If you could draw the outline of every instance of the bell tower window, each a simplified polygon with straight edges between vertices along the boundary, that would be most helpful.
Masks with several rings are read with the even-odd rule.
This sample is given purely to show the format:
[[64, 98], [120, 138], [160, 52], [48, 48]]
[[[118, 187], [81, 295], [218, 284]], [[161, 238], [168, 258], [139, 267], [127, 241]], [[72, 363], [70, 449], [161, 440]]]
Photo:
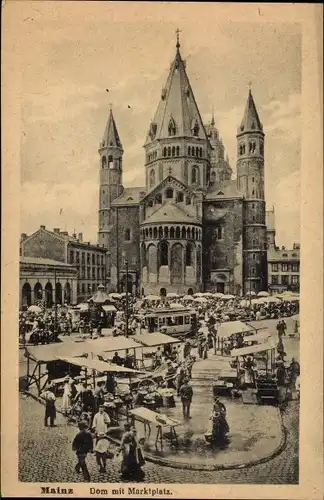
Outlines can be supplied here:
[[150, 187], [152, 187], [155, 183], [155, 171], [153, 168], [150, 172]]
[[110, 155], [108, 157], [108, 165], [111, 170], [114, 166], [113, 157], [114, 156]]
[[239, 145], [239, 153], [240, 155], [244, 155], [245, 153], [245, 145], [246, 144], [242, 143]]
[[176, 128], [175, 123], [173, 118], [171, 116], [168, 126], [168, 135], [171, 136], [175, 136], [176, 132]]
[[199, 136], [199, 125], [197, 120], [195, 120], [192, 131], [194, 136], [197, 137]]
[[255, 153], [256, 149], [256, 142], [254, 141], [250, 141], [249, 146], [249, 153], [253, 153], [251, 154]]
[[104, 169], [107, 165], [107, 160], [106, 156], [103, 156], [102, 159], [102, 169]]
[[192, 167], [191, 178], [191, 183], [194, 184], [198, 182], [198, 171], [197, 167], [193, 166], [195, 167]]

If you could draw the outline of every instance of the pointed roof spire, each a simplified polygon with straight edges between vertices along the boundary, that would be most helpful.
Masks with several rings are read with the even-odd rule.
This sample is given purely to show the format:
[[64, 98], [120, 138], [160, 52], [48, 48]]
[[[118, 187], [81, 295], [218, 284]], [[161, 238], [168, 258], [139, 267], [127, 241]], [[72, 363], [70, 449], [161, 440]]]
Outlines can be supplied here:
[[165, 85], [162, 90], [159, 104], [148, 133], [146, 143], [147, 144], [155, 140], [174, 136], [178, 137], [189, 136], [207, 140], [206, 132], [200, 114], [186, 71], [185, 63], [182, 59], [179, 48], [180, 47], [179, 36], [180, 29], [176, 31], [177, 37], [176, 54], [173, 62]]
[[107, 147], [118, 147], [122, 149], [122, 145], [119, 136], [112, 109], [112, 105], [110, 102], [109, 106], [110, 110], [108, 119], [104, 134], [103, 141], [104, 145]]
[[180, 47], [179, 35], [181, 32], [182, 31], [177, 28], [176, 33], [177, 40], [176, 47], [178, 51]]
[[249, 90], [248, 97], [243, 118], [240, 125], [238, 132], [240, 133], [256, 131], [263, 132], [263, 126], [260, 120], [252, 94], [251, 89], [251, 82], [249, 82]]
[[215, 124], [214, 110], [214, 106], [212, 106], [212, 114], [211, 125], [214, 126]]

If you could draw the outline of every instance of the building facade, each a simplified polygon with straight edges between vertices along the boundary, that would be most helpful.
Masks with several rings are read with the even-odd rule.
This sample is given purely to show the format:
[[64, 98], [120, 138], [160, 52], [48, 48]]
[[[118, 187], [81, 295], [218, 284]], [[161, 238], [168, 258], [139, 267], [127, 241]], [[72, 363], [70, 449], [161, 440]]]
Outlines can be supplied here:
[[280, 247], [276, 246], [275, 237], [275, 213], [274, 208], [270, 211], [267, 211], [267, 232], [268, 258], [268, 287], [270, 291], [277, 292], [287, 291], [300, 292], [300, 243], [293, 243], [293, 248], [288, 250], [285, 246]]
[[[242, 294], [251, 289], [256, 292], [267, 289], [267, 252], [264, 187], [264, 131], [250, 90], [244, 114], [237, 131], [237, 179], [232, 179], [232, 171], [214, 119], [207, 125], [203, 123], [186, 71], [186, 64], [180, 53], [180, 43], [177, 39], [176, 53], [165, 85], [161, 92], [156, 112], [150, 124], [144, 145], [145, 155], [145, 186], [123, 188], [123, 149], [112, 110], [100, 146], [99, 243], [105, 245], [110, 251], [107, 264], [111, 288], [121, 290], [128, 286], [130, 291], [144, 294], [189, 293], [206, 290]], [[129, 269], [127, 286], [125, 263], [127, 259]]]
[[53, 304], [74, 304], [77, 300], [77, 282], [78, 274], [76, 268], [68, 264], [50, 259], [37, 257], [20, 257], [20, 269], [19, 286], [20, 292], [19, 297], [20, 309], [28, 307], [34, 304], [42, 303], [50, 308]]
[[70, 235], [65, 231], [61, 231], [58, 227], [51, 231], [40, 225], [40, 229], [31, 235], [22, 234], [21, 239], [21, 257], [28, 257], [48, 259], [70, 265], [77, 270], [76, 294], [73, 297], [75, 302], [79, 302], [91, 296], [96, 290], [100, 283], [107, 285], [107, 248], [98, 244], [94, 245], [89, 242], [84, 242], [82, 233]]

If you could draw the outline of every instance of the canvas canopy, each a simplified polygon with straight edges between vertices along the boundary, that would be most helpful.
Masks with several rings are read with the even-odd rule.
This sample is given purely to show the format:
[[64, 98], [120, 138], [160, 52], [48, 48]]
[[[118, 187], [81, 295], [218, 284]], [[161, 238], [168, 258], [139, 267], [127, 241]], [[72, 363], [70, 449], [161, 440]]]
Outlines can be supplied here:
[[151, 347], [155, 346], [168, 344], [175, 343], [179, 343], [179, 339], [175, 339], [175, 338], [165, 334], [157, 332], [153, 333], [145, 334], [135, 336], [134, 339], [145, 346]]
[[89, 340], [84, 343], [84, 352], [91, 353], [109, 352], [113, 352], [122, 350], [131, 349], [142, 348], [141, 344], [139, 344], [130, 338], [123, 336], [118, 336], [116, 337], [106, 337], [100, 338], [93, 340]]
[[102, 308], [105, 312], [113, 312], [117, 310], [115, 306], [113, 305], [103, 305]]
[[227, 338], [231, 336], [232, 335], [239, 333], [245, 333], [250, 331], [254, 331], [254, 328], [250, 325], [247, 324], [240, 321], [230, 321], [232, 322], [227, 322], [223, 323], [218, 327], [218, 331], [217, 333], [219, 338]]
[[276, 346], [274, 342], [269, 341], [262, 344], [259, 344], [247, 347], [237, 349], [233, 349], [231, 352], [231, 356], [235, 357], [249, 355], [249, 354], [253, 354], [258, 352], [267, 351], [273, 349], [275, 349]]
[[66, 357], [60, 356], [56, 358], [67, 363], [82, 367], [90, 370], [94, 370], [100, 373], [110, 372], [119, 373], [144, 373], [139, 371], [114, 364], [107, 363], [99, 360], [82, 358]]
[[270, 335], [268, 331], [261, 331], [253, 335], [247, 335], [244, 337], [244, 341], [247, 342], [261, 342], [261, 343], [267, 340]]
[[81, 356], [86, 352], [84, 344], [86, 343], [66, 342], [60, 343], [55, 343], [43, 346], [31, 347], [27, 347], [26, 349], [28, 356], [36, 362], [41, 363], [46, 363], [55, 360], [59, 356], [71, 356], [71, 354], [75, 356]]

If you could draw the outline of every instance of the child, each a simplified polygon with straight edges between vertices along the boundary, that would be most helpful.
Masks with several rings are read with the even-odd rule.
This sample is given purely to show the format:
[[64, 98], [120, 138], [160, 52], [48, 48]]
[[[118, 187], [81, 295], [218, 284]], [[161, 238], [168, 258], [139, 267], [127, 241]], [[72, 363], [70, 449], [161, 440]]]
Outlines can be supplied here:
[[96, 454], [96, 460], [99, 467], [99, 472], [105, 472], [106, 470], [106, 464], [107, 458], [112, 458], [113, 454], [109, 451], [109, 442], [107, 436], [102, 432], [98, 434], [97, 438], [97, 442], [95, 446], [94, 450]]

